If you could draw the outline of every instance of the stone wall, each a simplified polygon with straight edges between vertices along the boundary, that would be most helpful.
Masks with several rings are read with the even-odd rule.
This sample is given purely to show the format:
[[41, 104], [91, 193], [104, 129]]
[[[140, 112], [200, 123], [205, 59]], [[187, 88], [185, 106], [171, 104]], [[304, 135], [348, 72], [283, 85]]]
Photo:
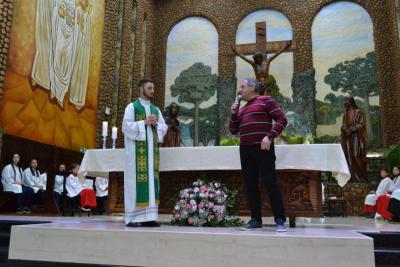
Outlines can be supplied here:
[[[294, 73], [303, 73], [313, 68], [312, 55], [312, 45], [311, 30], [314, 17], [324, 6], [338, 1], [326, 0], [294, 0], [246, 1], [224, 0], [188, 0], [183, 2], [179, 0], [173, 0], [167, 1], [155, 0], [156, 27], [153, 54], [153, 78], [161, 92], [157, 99], [157, 103], [163, 107], [164, 101], [165, 83], [166, 49], [168, 35], [173, 26], [183, 19], [192, 16], [199, 16], [210, 20], [215, 26], [219, 35], [219, 51], [218, 55], [219, 61], [219, 76], [224, 79], [231, 79], [235, 76], [236, 70], [235, 58], [230, 50], [230, 44], [235, 42], [237, 28], [242, 19], [251, 13], [260, 9], [271, 8], [281, 12], [291, 21], [293, 32], [293, 37], [296, 47], [294, 54]], [[398, 109], [396, 101], [399, 97], [400, 84], [396, 84], [395, 59], [397, 45], [392, 36], [396, 29], [396, 20], [391, 1], [355, 0], [351, 2], [357, 3], [367, 10], [373, 20], [375, 45], [377, 58], [378, 78], [380, 93], [380, 100], [382, 115], [382, 123], [385, 145], [392, 144], [400, 138], [400, 129], [397, 125]]]

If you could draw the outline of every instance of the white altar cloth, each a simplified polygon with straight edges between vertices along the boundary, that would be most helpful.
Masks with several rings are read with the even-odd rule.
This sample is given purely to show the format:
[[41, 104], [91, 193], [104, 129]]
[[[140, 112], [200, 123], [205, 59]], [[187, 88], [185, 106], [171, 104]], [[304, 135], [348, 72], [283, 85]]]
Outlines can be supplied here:
[[[350, 172], [346, 161], [345, 156], [340, 144], [311, 144], [307, 145], [275, 145], [276, 161], [276, 169], [288, 169], [311, 170], [322, 171], [331, 171], [340, 186], [344, 186], [350, 179]], [[239, 147], [235, 146], [213, 146], [211, 147], [186, 147], [160, 148], [160, 171], [187, 171], [210, 170], [241, 170], [239, 151]], [[96, 176], [108, 178], [109, 172], [124, 172], [124, 149], [88, 149], [85, 154], [78, 174], [81, 178], [85, 176]]]

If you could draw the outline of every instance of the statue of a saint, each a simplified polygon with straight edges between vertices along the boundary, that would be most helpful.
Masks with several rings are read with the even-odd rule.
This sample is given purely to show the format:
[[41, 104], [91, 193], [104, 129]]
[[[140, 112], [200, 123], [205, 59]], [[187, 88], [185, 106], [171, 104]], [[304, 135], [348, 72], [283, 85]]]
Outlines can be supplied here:
[[288, 41], [286, 45], [274, 55], [268, 58], [267, 54], [259, 52], [255, 53], [252, 61], [243, 55], [239, 53], [234, 45], [231, 45], [231, 48], [234, 53], [252, 66], [255, 73], [256, 79], [262, 86], [262, 90], [259, 94], [269, 93], [268, 90], [269, 85], [268, 83], [270, 63], [291, 46], [292, 41]]
[[165, 119], [166, 124], [168, 125], [168, 129], [166, 134], [164, 137], [164, 141], [162, 145], [162, 147], [179, 147], [181, 143], [181, 133], [179, 125], [179, 122], [177, 118], [180, 109], [178, 105], [177, 104], [173, 102], [167, 108], [167, 115]]
[[351, 182], [368, 182], [367, 174], [366, 153], [366, 127], [363, 113], [358, 107], [353, 97], [348, 97], [344, 105], [345, 107], [345, 112], [343, 116], [343, 124], [341, 128], [341, 140], [342, 146], [349, 168], [351, 175]]

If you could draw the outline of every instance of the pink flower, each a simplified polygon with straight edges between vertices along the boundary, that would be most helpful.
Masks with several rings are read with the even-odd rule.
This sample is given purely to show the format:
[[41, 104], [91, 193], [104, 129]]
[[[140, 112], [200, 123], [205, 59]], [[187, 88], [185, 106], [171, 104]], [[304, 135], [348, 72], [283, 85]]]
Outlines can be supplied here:
[[224, 221], [222, 220], [224, 219], [223, 216], [217, 216], [217, 218], [218, 222]]
[[190, 205], [189, 203], [187, 207], [189, 208], [187, 209], [189, 209], [193, 208], [192, 207], [191, 203]]
[[202, 209], [205, 207], [205, 203], [203, 201], [199, 203], [199, 208]]
[[211, 193], [210, 195], [209, 193], [209, 198], [211, 198], [211, 199], [215, 197], [215, 194]]
[[214, 203], [213, 202], [209, 202], [208, 206], [210, 207], [208, 208], [213, 208], [214, 207]]
[[209, 215], [208, 217], [208, 221], [210, 221], [214, 219], [214, 215]]
[[194, 222], [194, 221], [192, 217], [190, 217], [188, 218], [188, 222], [191, 226]]
[[200, 189], [200, 193], [205, 193], [207, 190], [206, 186], [201, 186]]
[[179, 215], [178, 213], [174, 215], [175, 219], [179, 219], [180, 217], [180, 213]]

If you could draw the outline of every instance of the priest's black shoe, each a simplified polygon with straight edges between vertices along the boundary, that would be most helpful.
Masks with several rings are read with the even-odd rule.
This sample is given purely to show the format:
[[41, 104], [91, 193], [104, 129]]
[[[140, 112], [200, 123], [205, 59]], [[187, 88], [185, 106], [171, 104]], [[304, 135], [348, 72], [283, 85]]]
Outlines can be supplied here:
[[147, 221], [149, 222], [145, 222], [141, 223], [141, 226], [146, 227], [160, 227], [160, 224], [158, 222], [154, 221]]
[[129, 223], [125, 226], [130, 227], [141, 227], [141, 223], [137, 222], [132, 222], [134, 223]]

